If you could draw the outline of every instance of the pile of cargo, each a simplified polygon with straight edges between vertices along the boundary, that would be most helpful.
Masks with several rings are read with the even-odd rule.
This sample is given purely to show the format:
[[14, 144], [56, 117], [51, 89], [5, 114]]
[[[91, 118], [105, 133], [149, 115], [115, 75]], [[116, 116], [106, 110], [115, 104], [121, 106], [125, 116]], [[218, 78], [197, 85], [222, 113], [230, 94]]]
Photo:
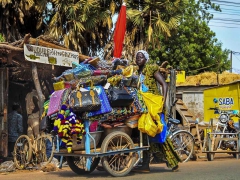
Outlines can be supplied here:
[[232, 82], [240, 80], [240, 74], [230, 73], [226, 71], [221, 74], [218, 74], [214, 72], [206, 72], [193, 76], [186, 76], [186, 81], [184, 82], [178, 83], [175, 85], [180, 86], [193, 86], [210, 85], [220, 85], [232, 83]]

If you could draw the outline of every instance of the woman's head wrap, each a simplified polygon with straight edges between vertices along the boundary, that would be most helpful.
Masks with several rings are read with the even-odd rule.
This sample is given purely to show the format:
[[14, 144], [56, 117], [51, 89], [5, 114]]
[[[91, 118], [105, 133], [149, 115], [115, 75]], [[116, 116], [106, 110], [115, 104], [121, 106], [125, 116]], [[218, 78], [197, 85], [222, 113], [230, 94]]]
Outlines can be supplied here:
[[147, 62], [149, 59], [149, 54], [144, 50], [139, 50], [136, 54], [137, 55], [140, 51], [145, 57]]

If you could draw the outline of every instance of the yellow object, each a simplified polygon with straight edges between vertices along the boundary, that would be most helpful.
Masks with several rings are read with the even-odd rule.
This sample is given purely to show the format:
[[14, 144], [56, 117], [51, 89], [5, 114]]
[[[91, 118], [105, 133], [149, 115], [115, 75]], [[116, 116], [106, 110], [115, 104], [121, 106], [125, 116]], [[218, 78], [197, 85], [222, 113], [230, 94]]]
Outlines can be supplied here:
[[149, 111], [153, 119], [157, 121], [158, 122], [160, 122], [160, 118], [158, 114], [158, 113], [162, 112], [163, 108], [163, 104], [164, 100], [163, 101], [163, 96], [159, 95], [154, 95], [156, 94], [145, 92], [141, 92], [140, 90], [140, 94], [142, 95], [144, 102], [148, 109], [148, 113]]
[[160, 117], [158, 113], [162, 112], [163, 106], [163, 96], [157, 95], [150, 93], [148, 93], [140, 92], [143, 98], [144, 102], [148, 109], [148, 113], [142, 115], [139, 120], [138, 124], [138, 128], [141, 132], [146, 133], [150, 136], [154, 137], [157, 134], [162, 132], [163, 126], [161, 122], [160, 121]]
[[55, 91], [64, 89], [65, 85], [64, 87], [64, 81], [60, 81], [60, 82], [53, 83], [53, 86]]
[[154, 122], [150, 114], [151, 113], [147, 113], [145, 116], [145, 134], [146, 132], [149, 136], [154, 137], [155, 137], [158, 132], [159, 128], [158, 130], [158, 127]]
[[[184, 83], [186, 81], [185, 76], [185, 71], [177, 71], [176, 74], [176, 82], [179, 83]], [[168, 74], [168, 76], [166, 80], [166, 82], [170, 82], [170, 74]]]
[[[221, 110], [240, 110], [240, 81], [236, 81], [236, 82], [230, 84], [218, 86], [213, 88], [205, 89], [204, 92], [204, 121], [209, 122], [211, 118], [216, 119], [219, 117], [219, 114], [214, 114], [214, 110], [210, 110], [208, 109], [216, 107], [219, 108]], [[234, 117], [231, 118], [235, 121], [233, 122], [238, 122], [238, 118]]]
[[205, 130], [204, 128], [204, 137], [207, 137], [207, 133], [211, 133], [211, 129], [210, 128], [206, 128]]
[[134, 67], [135, 66], [132, 65], [128, 66], [124, 69], [123, 70], [122, 75], [123, 73], [123, 76], [127, 77], [131, 77], [133, 75]]

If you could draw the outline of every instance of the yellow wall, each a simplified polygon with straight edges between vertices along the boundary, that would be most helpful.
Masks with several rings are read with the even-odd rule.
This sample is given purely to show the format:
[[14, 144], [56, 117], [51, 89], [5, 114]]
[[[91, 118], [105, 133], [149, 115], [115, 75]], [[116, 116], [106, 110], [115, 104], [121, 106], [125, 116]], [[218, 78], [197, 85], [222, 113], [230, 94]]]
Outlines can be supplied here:
[[[204, 90], [204, 121], [209, 122], [209, 121], [212, 117], [213, 119], [218, 118], [219, 115], [218, 114], [214, 114], [214, 111], [213, 110], [209, 110], [209, 108], [218, 107], [222, 110], [240, 110], [240, 82], [232, 84], [230, 84]], [[214, 99], [218, 100], [218, 102], [216, 103], [214, 103]], [[237, 122], [239, 120], [236, 118], [233, 120]]]

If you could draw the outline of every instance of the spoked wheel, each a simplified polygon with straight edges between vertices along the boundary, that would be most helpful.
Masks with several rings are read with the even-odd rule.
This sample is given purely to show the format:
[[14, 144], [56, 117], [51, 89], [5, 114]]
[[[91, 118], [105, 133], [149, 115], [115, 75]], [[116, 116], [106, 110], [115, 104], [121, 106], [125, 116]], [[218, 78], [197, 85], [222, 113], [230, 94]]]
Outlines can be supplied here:
[[17, 140], [15, 143], [13, 157], [15, 164], [18, 169], [24, 169], [29, 163], [32, 157], [32, 145], [30, 141], [30, 138], [26, 135], [21, 135]]
[[[105, 156], [102, 159], [102, 164], [105, 170], [113, 176], [118, 177], [124, 176], [128, 174], [132, 169], [136, 160], [136, 152], [132, 152], [126, 153], [123, 153], [125, 152], [113, 155]], [[120, 131], [116, 131], [107, 135], [102, 143], [101, 150], [102, 154], [107, 152], [125, 150], [134, 148], [134, 144], [132, 140], [126, 133]]]
[[187, 131], [182, 130], [175, 132], [171, 137], [171, 139], [173, 143], [174, 149], [177, 153], [181, 159], [183, 163], [188, 161], [192, 156], [194, 148], [194, 138], [192, 134]]
[[66, 159], [68, 164], [72, 171], [79, 175], [82, 175], [89, 174], [93, 171], [94, 171], [96, 167], [97, 167], [100, 160], [100, 158], [90, 158], [91, 162], [90, 171], [87, 171], [86, 168], [86, 159], [88, 158], [84, 157], [80, 156], [81, 157], [71, 156], [67, 156]]
[[35, 156], [37, 163], [37, 164], [41, 164], [41, 167], [43, 167], [45, 166], [52, 161], [54, 150], [55, 148], [53, 143], [52, 145], [52, 137], [49, 135], [42, 135], [36, 139], [35, 142], [36, 144], [34, 148], [35, 148]]

